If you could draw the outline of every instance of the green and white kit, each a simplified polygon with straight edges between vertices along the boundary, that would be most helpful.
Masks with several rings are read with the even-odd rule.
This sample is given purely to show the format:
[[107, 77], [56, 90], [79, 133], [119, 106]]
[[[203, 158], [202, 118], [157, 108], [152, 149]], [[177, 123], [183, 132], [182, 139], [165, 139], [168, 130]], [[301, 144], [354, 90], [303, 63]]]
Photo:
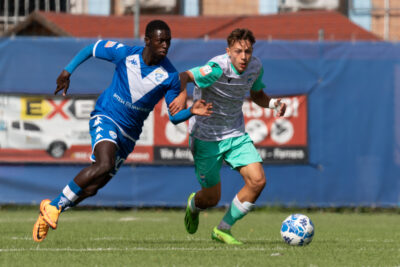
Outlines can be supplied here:
[[243, 103], [247, 93], [251, 90], [257, 91], [261, 90], [266, 86], [262, 83], [263, 69], [262, 64], [258, 58], [252, 57], [246, 69], [243, 73], [239, 74], [232, 64], [228, 55], [225, 54], [214, 57], [205, 65], [201, 67], [197, 67], [190, 70], [194, 77], [195, 85], [193, 96], [194, 100], [202, 99], [213, 104], [213, 112], [211, 116], [193, 116], [189, 121], [189, 130], [191, 138], [191, 144], [190, 144], [195, 161], [197, 178], [203, 187], [210, 187], [218, 183], [220, 179], [219, 171], [224, 159], [233, 168], [247, 165], [254, 162], [261, 162], [262, 160], [249, 137], [245, 132], [245, 126], [242, 108]]

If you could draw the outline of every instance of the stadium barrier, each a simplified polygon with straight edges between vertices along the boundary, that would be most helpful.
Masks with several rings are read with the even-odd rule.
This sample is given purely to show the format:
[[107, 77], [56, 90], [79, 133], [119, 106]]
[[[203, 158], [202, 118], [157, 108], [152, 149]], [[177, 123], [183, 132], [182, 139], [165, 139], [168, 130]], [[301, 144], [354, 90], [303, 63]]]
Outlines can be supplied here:
[[[400, 48], [396, 43], [376, 42], [314, 42], [256, 41], [254, 55], [260, 58], [264, 67], [265, 92], [273, 96], [287, 96], [305, 95], [307, 100], [306, 146], [307, 158], [302, 162], [270, 163], [264, 165], [268, 183], [257, 204], [262, 205], [331, 206], [368, 206], [391, 207], [400, 206]], [[51, 95], [55, 88], [55, 80], [61, 70], [82, 47], [97, 40], [91, 39], [52, 38], [17, 38], [0, 39], [0, 95], [5, 96], [24, 96]], [[199, 189], [192, 165], [179, 166], [145, 165], [129, 164], [122, 167], [116, 177], [94, 197], [86, 200], [83, 204], [92, 205], [125, 206], [184, 206], [188, 194]], [[38, 203], [43, 198], [56, 196], [71, 178], [75, 176], [84, 165], [56, 164], [31, 164], [22, 161], [11, 164], [4, 162], [0, 164], [0, 203]], [[198, 40], [173, 40], [169, 57], [179, 72], [203, 64], [216, 55], [224, 53], [227, 42], [220, 40], [206, 41]], [[73, 75], [69, 92], [72, 95], [98, 95], [111, 81], [114, 65], [100, 60], [95, 59], [84, 63]], [[238, 174], [225, 165], [221, 171], [223, 192], [220, 206], [229, 204], [235, 193], [244, 184]], [[119, 40], [129, 45], [143, 44], [139, 41]], [[0, 106], [8, 104], [1, 101]]]

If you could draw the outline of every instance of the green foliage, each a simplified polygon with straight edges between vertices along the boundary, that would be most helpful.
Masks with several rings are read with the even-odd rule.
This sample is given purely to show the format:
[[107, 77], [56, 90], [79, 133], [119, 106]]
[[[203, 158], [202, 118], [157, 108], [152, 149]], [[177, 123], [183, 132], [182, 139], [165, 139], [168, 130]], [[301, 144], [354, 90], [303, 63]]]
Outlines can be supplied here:
[[46, 240], [41, 243], [34, 243], [31, 236], [32, 227], [37, 217], [37, 211], [30, 209], [2, 209], [0, 213], [0, 266], [400, 266], [400, 219], [397, 212], [374, 213], [354, 212], [333, 213], [324, 211], [301, 211], [311, 218], [315, 225], [315, 235], [312, 243], [305, 247], [292, 247], [285, 244], [280, 238], [280, 223], [292, 212], [266, 209], [256, 210], [237, 223], [232, 230], [235, 237], [246, 244], [242, 246], [231, 246], [211, 241], [211, 231], [223, 216], [223, 211], [219, 209], [201, 213], [198, 233], [191, 235], [187, 234], [183, 224], [184, 210], [126, 210], [122, 211], [112, 210], [71, 210], [61, 214], [58, 230], [50, 230]]

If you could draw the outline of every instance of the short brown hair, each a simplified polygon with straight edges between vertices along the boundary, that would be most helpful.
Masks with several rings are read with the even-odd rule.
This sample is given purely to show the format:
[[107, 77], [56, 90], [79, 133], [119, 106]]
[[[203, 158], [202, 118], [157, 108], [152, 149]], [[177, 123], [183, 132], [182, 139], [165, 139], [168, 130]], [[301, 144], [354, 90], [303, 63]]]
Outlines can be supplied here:
[[242, 40], [248, 40], [253, 46], [256, 41], [255, 38], [253, 34], [249, 29], [243, 28], [237, 28], [231, 32], [227, 39], [228, 47], [230, 47], [236, 42]]

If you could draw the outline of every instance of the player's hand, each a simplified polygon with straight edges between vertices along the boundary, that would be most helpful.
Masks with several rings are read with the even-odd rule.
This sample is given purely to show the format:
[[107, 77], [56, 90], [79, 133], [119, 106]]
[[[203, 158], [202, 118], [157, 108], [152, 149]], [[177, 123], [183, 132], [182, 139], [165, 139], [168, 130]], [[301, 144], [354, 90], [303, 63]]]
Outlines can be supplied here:
[[56, 83], [57, 83], [57, 87], [54, 93], [55, 94], [56, 94], [60, 91], [63, 90], [63, 96], [66, 96], [68, 88], [69, 88], [70, 80], [70, 78], [71, 74], [67, 71], [65, 70], [64, 69], [58, 77]]
[[181, 110], [186, 108], [186, 102], [187, 94], [186, 90], [184, 90], [170, 103], [169, 107], [169, 111], [172, 116], [176, 115]]
[[195, 101], [192, 107], [191, 108], [191, 113], [195, 115], [206, 116], [210, 116], [212, 113], [212, 103], [206, 103], [206, 101], [202, 99]]
[[276, 113], [278, 117], [280, 117], [284, 115], [287, 107], [286, 103], [281, 102], [281, 99], [277, 99], [276, 103], [275, 101], [275, 106], [274, 110], [278, 113]]

